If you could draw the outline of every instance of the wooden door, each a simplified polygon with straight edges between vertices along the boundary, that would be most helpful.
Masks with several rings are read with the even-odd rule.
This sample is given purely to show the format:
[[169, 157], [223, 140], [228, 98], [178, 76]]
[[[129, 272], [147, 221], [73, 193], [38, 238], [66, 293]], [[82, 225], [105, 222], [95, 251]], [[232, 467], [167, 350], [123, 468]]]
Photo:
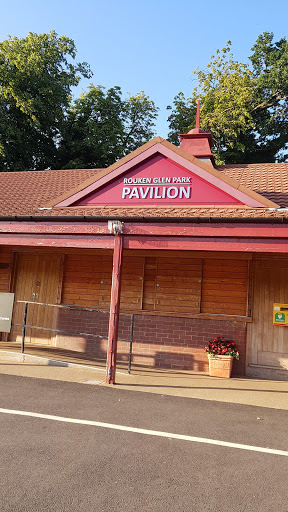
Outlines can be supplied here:
[[251, 340], [250, 363], [258, 365], [286, 369], [288, 369], [288, 327], [273, 326], [273, 303], [288, 303], [288, 261], [279, 259], [271, 259], [269, 260], [259, 260], [254, 262], [253, 295], [253, 320], [251, 326]]
[[[13, 324], [23, 324], [24, 314], [24, 304], [16, 301], [25, 301], [29, 302], [28, 307], [26, 325], [34, 327], [26, 327], [25, 343], [44, 344], [44, 345], [51, 344], [54, 336], [54, 332], [45, 329], [52, 329], [57, 313], [56, 308], [44, 304], [58, 304], [58, 295], [60, 275], [60, 255], [55, 255], [49, 254], [39, 255], [35, 253], [23, 253], [16, 256], [16, 268], [14, 284], [15, 300], [13, 319]], [[22, 327], [13, 327], [11, 332], [10, 339], [18, 341], [22, 339]]]
[[[38, 262], [36, 282], [34, 304], [30, 306], [32, 309], [33, 321], [32, 325], [36, 327], [43, 327], [44, 329], [31, 329], [30, 338], [31, 343], [48, 345], [52, 344], [55, 333], [46, 329], [52, 329], [55, 325], [55, 320], [57, 317], [57, 308], [51, 306], [58, 303], [58, 294], [60, 275], [60, 255], [44, 255], [38, 256]], [[46, 306], [42, 304], [50, 304], [50, 306]]]
[[[10, 340], [20, 342], [22, 338], [22, 327], [19, 327], [23, 324], [24, 318], [24, 303], [19, 301], [33, 301], [33, 294], [36, 287], [36, 283], [38, 264], [38, 256], [27, 253], [16, 255], [15, 266], [14, 286], [15, 300], [13, 311], [12, 326], [10, 334]], [[27, 325], [32, 325], [33, 319], [31, 306], [29, 304], [27, 314]], [[25, 341], [30, 342], [30, 329], [27, 327]]]

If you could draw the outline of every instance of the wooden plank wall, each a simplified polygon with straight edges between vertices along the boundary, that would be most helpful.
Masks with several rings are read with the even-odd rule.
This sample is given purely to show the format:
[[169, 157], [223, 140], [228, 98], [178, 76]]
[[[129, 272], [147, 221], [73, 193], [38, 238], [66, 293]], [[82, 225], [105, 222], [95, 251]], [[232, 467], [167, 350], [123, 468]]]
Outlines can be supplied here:
[[12, 265], [12, 249], [9, 247], [5, 247], [1, 246], [0, 249], [0, 292], [9, 292], [10, 281], [10, 277]]
[[[92, 306], [104, 310], [109, 310], [111, 290], [112, 264], [112, 253], [97, 253], [93, 255], [73, 254], [65, 255], [63, 270], [62, 303], [72, 305]], [[124, 256], [123, 259], [122, 280], [121, 293], [121, 304], [122, 310], [142, 310], [142, 294], [143, 282], [144, 260], [143, 258]]]
[[[177, 251], [124, 251], [122, 276], [121, 311], [151, 311], [155, 314], [168, 313], [188, 315], [199, 314], [209, 314], [246, 315], [249, 278], [249, 255], [232, 255], [225, 253], [217, 254], [217, 259], [213, 253], [198, 253]], [[63, 249], [62, 253], [63, 261], [62, 293], [60, 301], [64, 304], [95, 307], [105, 311], [109, 310], [112, 266], [112, 251]], [[0, 291], [9, 291], [10, 271], [12, 264], [12, 251], [24, 252], [43, 253], [43, 249], [22, 248], [2, 247], [0, 251], [0, 263], [7, 263], [9, 267], [0, 269]], [[55, 251], [44, 250], [46, 254]]]
[[254, 261], [253, 306], [253, 322], [250, 327], [251, 336], [250, 349], [250, 363], [288, 369], [288, 326], [273, 326], [273, 303], [288, 303], [288, 260], [282, 259], [271, 258], [264, 260], [257, 259]]
[[90, 305], [105, 309], [109, 309], [111, 288], [112, 254], [101, 254], [96, 253], [95, 255], [71, 254], [65, 255], [63, 270], [63, 281], [61, 302], [64, 304], [88, 306]]
[[123, 259], [123, 263], [121, 285], [121, 310], [128, 311], [137, 311], [142, 310], [143, 292], [144, 261], [143, 257], [131, 256], [124, 255]]
[[[223, 258], [219, 259], [188, 258], [135, 255], [130, 256], [126, 253], [123, 258], [121, 297], [121, 311], [144, 311], [186, 314], [198, 314], [203, 313], [235, 315], [245, 316], [247, 311], [248, 279], [248, 260]], [[64, 263], [62, 297], [61, 303], [73, 305], [92, 306], [104, 310], [109, 310], [112, 263], [112, 253], [83, 256], [83, 254], [66, 254]]]
[[156, 295], [156, 289], [157, 267], [157, 258], [153, 257], [145, 257], [144, 260], [144, 266], [143, 289], [143, 293], [142, 304], [143, 310], [151, 311], [155, 311]]
[[200, 312], [201, 291], [202, 263], [202, 259], [184, 259], [180, 260], [176, 258], [163, 258], [158, 258], [156, 282], [155, 303], [155, 310], [165, 312], [196, 313]]
[[[0, 293], [6, 293], [10, 291], [11, 272], [12, 266], [12, 248], [3, 246], [0, 246]], [[7, 336], [6, 333], [0, 333], [0, 340], [4, 340]]]
[[248, 261], [242, 260], [218, 259], [203, 259], [203, 280], [202, 289], [201, 312], [206, 313], [234, 315], [246, 315], [247, 308], [248, 274]]

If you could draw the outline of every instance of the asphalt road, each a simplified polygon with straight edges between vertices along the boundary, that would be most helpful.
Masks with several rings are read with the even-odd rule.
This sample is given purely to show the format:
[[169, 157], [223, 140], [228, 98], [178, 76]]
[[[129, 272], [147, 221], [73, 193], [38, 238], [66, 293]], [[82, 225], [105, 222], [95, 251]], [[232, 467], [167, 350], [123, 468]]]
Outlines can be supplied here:
[[[73, 512], [128, 512], [132, 511], [183, 512], [269, 512], [288, 512], [288, 457], [233, 448], [109, 429], [92, 425], [64, 423], [47, 419], [0, 413], [0, 469], [1, 473], [0, 512], [38, 512], [42, 511]], [[288, 451], [288, 411], [134, 392], [105, 387], [0, 375], [1, 408], [95, 421], [256, 446]]]

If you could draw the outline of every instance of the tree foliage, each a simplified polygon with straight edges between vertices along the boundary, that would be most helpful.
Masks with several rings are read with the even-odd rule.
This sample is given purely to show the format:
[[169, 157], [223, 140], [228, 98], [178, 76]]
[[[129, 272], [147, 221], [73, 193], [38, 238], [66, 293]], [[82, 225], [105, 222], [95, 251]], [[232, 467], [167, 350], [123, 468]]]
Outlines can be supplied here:
[[57, 141], [71, 96], [71, 88], [79, 83], [81, 76], [91, 77], [90, 69], [87, 63], [72, 63], [76, 56], [76, 48], [74, 42], [66, 36], [59, 36], [52, 30], [49, 34], [40, 34], [30, 33], [24, 38], [11, 37], [0, 43], [0, 169], [9, 171], [42, 168], [53, 165], [57, 150]]
[[24, 38], [11, 37], [0, 43], [0, 169], [6, 171], [63, 167], [105, 167], [150, 139], [154, 134], [154, 122], [158, 110], [152, 100], [142, 92], [136, 95], [123, 99], [121, 89], [116, 86], [106, 91], [104, 87], [91, 84], [87, 92], [72, 101], [72, 87], [77, 86], [82, 77], [92, 77], [88, 63], [75, 63], [76, 49], [74, 41], [65, 36], [59, 36], [53, 31], [48, 34], [40, 34], [30, 33]]
[[102, 86], [95, 86], [91, 84], [88, 91], [84, 93], [69, 106], [66, 119], [63, 127], [59, 149], [59, 156], [58, 167], [63, 168], [84, 168], [105, 167], [113, 163], [126, 154], [132, 151], [150, 139], [154, 134], [154, 121], [157, 115], [157, 108], [152, 100], [142, 92], [136, 95], [123, 99], [120, 87], [116, 86], [107, 90]]
[[182, 92], [174, 98], [174, 107], [169, 118], [170, 127], [169, 140], [179, 144], [178, 133], [185, 133], [195, 126], [196, 99], [201, 100], [201, 128], [211, 132], [215, 145], [216, 161], [230, 163], [272, 162], [276, 160], [280, 161], [286, 158], [285, 152], [288, 140], [287, 110], [288, 106], [288, 43], [284, 37], [278, 42], [273, 43], [273, 34], [265, 32], [257, 38], [250, 57], [250, 65], [238, 62], [232, 57], [230, 40], [222, 50], [218, 50], [204, 70], [194, 70], [199, 85], [194, 89], [190, 98], [185, 98]]

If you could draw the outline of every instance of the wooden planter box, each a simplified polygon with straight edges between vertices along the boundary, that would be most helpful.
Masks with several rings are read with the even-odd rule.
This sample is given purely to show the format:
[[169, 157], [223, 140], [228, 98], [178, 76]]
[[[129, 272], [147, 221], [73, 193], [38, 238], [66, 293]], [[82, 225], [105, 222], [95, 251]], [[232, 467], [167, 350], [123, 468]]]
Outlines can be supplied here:
[[232, 370], [233, 364], [233, 356], [220, 355], [218, 356], [208, 356], [209, 364], [209, 375], [213, 377], [228, 378], [230, 378]]

